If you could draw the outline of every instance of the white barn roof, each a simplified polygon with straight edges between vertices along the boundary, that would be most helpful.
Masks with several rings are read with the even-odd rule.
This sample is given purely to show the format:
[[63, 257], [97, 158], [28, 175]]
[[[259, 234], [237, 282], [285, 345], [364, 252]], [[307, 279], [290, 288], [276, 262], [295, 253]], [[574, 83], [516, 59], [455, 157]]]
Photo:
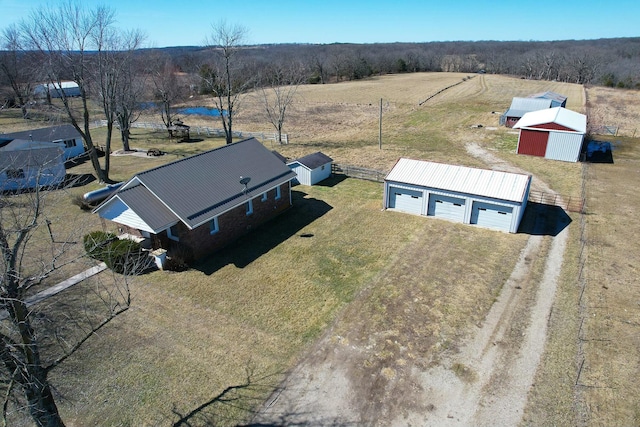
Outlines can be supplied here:
[[560, 107], [555, 107], [526, 113], [514, 126], [514, 128], [525, 128], [550, 123], [555, 123], [574, 130], [581, 133], [586, 133], [587, 119], [585, 115]]
[[482, 196], [495, 199], [519, 202], [523, 202], [531, 177], [527, 175], [444, 164], [432, 162], [401, 158], [386, 177], [386, 181], [392, 181], [445, 190], [455, 192]]

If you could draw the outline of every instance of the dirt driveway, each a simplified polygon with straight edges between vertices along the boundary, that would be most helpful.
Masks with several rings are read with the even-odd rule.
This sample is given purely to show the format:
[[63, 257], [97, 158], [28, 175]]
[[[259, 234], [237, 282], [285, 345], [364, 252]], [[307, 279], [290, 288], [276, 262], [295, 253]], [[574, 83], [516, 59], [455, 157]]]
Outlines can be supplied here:
[[[556, 234], [531, 233], [511, 274], [486, 317], [464, 342], [458, 343], [456, 351], [446, 352], [428, 364], [415, 363], [407, 349], [400, 348], [397, 353], [406, 355], [397, 361], [396, 366], [404, 366], [402, 374], [391, 367], [367, 369], [367, 354], [377, 350], [374, 345], [350, 340], [348, 335], [337, 335], [346, 328], [340, 322], [319, 341], [265, 404], [253, 422], [288, 425], [366, 425], [413, 426], [516, 425], [521, 421], [535, 373], [543, 352], [546, 338], [547, 324], [554, 298], [568, 235], [568, 226]], [[469, 144], [468, 151], [498, 169], [519, 172], [476, 145]], [[416, 239], [398, 256], [410, 258], [416, 253], [425, 253], [426, 242]], [[353, 326], [380, 340], [387, 331], [367, 330], [367, 319], [361, 319], [361, 324]], [[361, 301], [355, 300], [343, 318], [350, 319], [356, 318]], [[534, 187], [549, 192], [548, 187], [534, 178]], [[394, 346], [392, 339], [387, 345]], [[366, 292], [360, 298], [367, 298]]]

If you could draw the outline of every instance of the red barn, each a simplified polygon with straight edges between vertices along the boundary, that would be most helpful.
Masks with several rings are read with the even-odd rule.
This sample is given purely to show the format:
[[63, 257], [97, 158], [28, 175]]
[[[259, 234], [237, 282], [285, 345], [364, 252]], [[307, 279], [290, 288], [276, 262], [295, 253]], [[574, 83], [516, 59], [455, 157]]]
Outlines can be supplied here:
[[556, 160], [574, 162], [578, 161], [586, 131], [586, 116], [582, 114], [560, 107], [555, 107], [526, 113], [513, 127], [520, 130], [517, 149], [517, 154], [522, 154], [538, 156]]

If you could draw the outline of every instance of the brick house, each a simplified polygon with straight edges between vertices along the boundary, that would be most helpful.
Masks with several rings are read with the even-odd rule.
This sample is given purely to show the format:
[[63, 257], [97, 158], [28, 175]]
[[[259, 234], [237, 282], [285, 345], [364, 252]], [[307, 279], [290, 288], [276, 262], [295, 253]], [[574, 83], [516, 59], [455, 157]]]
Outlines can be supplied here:
[[117, 191], [94, 210], [101, 217], [112, 221], [120, 225], [121, 231], [144, 238], [149, 247], [167, 249], [169, 256], [177, 253], [189, 260], [196, 260], [218, 250], [291, 207], [291, 181], [296, 175], [275, 155], [254, 138], [250, 138], [160, 166], [137, 174], [121, 186]]

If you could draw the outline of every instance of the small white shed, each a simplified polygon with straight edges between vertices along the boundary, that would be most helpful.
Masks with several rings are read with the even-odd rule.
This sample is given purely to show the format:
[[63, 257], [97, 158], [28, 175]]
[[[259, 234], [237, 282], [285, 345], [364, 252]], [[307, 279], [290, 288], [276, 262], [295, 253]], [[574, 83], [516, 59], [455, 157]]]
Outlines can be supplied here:
[[326, 155], [320, 152], [316, 152], [287, 163], [290, 169], [297, 173], [297, 178], [293, 180], [293, 182], [305, 185], [313, 185], [331, 176], [331, 167], [333, 159]]
[[527, 175], [444, 164], [432, 162], [401, 158], [386, 177], [384, 183], [384, 208], [426, 216], [432, 216], [457, 222], [516, 233], [525, 211], [531, 183], [531, 176]]

